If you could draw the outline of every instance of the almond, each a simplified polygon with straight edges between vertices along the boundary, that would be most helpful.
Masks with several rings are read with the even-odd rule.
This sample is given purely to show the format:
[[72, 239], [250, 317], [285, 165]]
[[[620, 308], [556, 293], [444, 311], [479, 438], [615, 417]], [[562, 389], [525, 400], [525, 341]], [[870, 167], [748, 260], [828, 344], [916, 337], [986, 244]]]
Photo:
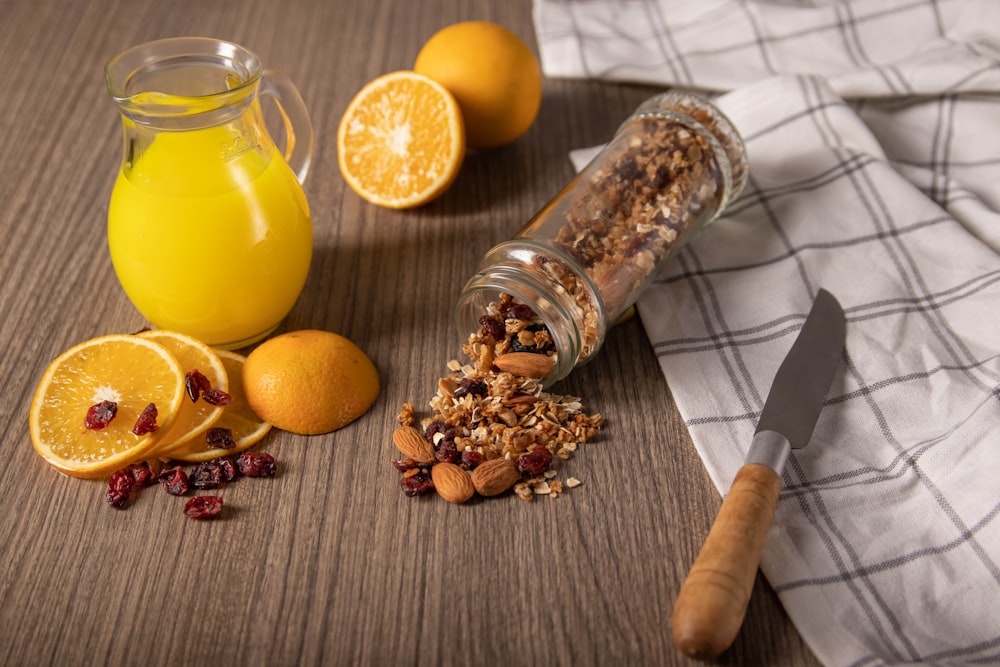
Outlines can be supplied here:
[[509, 372], [515, 375], [537, 379], [542, 379], [548, 376], [554, 368], [555, 364], [554, 358], [543, 354], [527, 352], [510, 352], [496, 358], [492, 364], [502, 371]]
[[460, 504], [470, 499], [476, 491], [469, 475], [460, 466], [446, 462], [440, 462], [431, 467], [431, 477], [438, 495], [450, 502]]
[[451, 398], [454, 392], [459, 386], [459, 384], [449, 377], [439, 379], [438, 387], [441, 395]]
[[540, 401], [539, 397], [527, 394], [515, 394], [511, 396], [503, 399], [502, 398], [501, 403], [506, 406], [529, 405]]
[[412, 426], [403, 426], [395, 430], [392, 437], [395, 445], [400, 452], [405, 456], [410, 458], [419, 463], [430, 463], [435, 460], [435, 456], [433, 447], [423, 436], [419, 430]]
[[513, 486], [518, 480], [520, 476], [514, 463], [503, 457], [486, 461], [480, 464], [472, 471], [471, 480], [476, 491], [483, 496], [492, 496], [499, 495]]

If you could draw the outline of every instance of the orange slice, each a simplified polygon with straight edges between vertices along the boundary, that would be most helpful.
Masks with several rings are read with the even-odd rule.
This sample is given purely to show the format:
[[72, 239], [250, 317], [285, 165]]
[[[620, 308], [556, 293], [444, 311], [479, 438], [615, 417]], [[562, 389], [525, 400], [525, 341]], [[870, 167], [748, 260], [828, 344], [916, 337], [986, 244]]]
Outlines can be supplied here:
[[378, 77], [360, 90], [349, 104], [340, 122], [338, 134], [338, 160], [341, 173], [350, 187], [363, 198], [378, 205], [391, 208], [408, 208], [425, 204], [443, 193], [456, 178], [465, 155], [465, 135], [461, 111], [453, 95], [441, 85], [427, 77], [410, 71], [398, 71]]
[[242, 373], [245, 358], [237, 353], [219, 349], [214, 351], [220, 358], [230, 379], [229, 392], [233, 399], [223, 410], [220, 419], [214, 424], [214, 428], [229, 428], [236, 443], [234, 448], [212, 448], [203, 437], [190, 441], [182, 448], [171, 451], [171, 458], [189, 462], [200, 462], [242, 451], [259, 442], [271, 430], [271, 425], [259, 419], [248, 406], [243, 388]]
[[[68, 475], [87, 478], [100, 477], [140, 459], [155, 448], [177, 415], [184, 393], [184, 374], [180, 365], [165, 347], [151, 340], [128, 334], [117, 334], [95, 338], [76, 345], [54, 359], [41, 378], [31, 405], [29, 418], [30, 432], [35, 450], [52, 466]], [[117, 412], [104, 428], [90, 429], [84, 425], [90, 408], [104, 400], [116, 403]], [[132, 430], [140, 415], [149, 404], [156, 405], [158, 430], [142, 435], [133, 435]]]
[[[212, 388], [228, 391], [229, 383], [228, 375], [219, 356], [207, 345], [190, 336], [176, 332], [163, 330], [148, 330], [136, 335], [161, 343], [178, 360], [186, 377], [189, 372], [196, 370], [203, 374], [209, 381]], [[176, 418], [170, 428], [161, 438], [153, 454], [162, 457], [169, 457], [172, 450], [183, 448], [186, 444], [194, 441], [204, 434], [222, 415], [224, 409], [201, 399], [193, 401], [186, 395]]]

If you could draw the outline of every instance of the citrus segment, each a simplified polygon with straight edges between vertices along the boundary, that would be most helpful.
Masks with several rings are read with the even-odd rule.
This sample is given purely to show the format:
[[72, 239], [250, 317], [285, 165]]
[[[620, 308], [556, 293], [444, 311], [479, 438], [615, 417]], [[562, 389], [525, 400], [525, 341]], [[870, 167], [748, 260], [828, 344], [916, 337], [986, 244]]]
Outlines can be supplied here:
[[[103, 476], [141, 458], [156, 446], [175, 418], [184, 394], [183, 372], [180, 365], [165, 347], [151, 340], [132, 335], [116, 334], [91, 339], [74, 346], [53, 360], [41, 378], [31, 405], [29, 419], [30, 434], [36, 451], [55, 468], [71, 476], [89, 478]], [[103, 401], [113, 402], [116, 408], [113, 418], [102, 428], [86, 428], [85, 421], [90, 408]], [[150, 404], [155, 405], [157, 430], [144, 435], [136, 436], [132, 430], [140, 416]]]
[[464, 157], [465, 139], [461, 112], [454, 98], [443, 86], [426, 77], [409, 71], [398, 71], [378, 77], [361, 89], [349, 104], [340, 122], [338, 133], [338, 163], [344, 179], [355, 192], [372, 203], [391, 208], [409, 208], [429, 202], [444, 192], [457, 176]]
[[[148, 330], [137, 335], [162, 344], [178, 360], [185, 375], [193, 371], [198, 371], [207, 378], [213, 388], [228, 391], [229, 381], [226, 369], [218, 355], [204, 343], [188, 335], [166, 330]], [[173, 424], [161, 438], [154, 452], [158, 456], [169, 456], [172, 450], [182, 448], [188, 443], [203, 437], [205, 433], [222, 415], [223, 409], [204, 400], [192, 401], [189, 396], [185, 396]]]
[[237, 353], [224, 350], [215, 350], [216, 354], [220, 357], [230, 381], [228, 390], [232, 398], [232, 402], [225, 406], [220, 417], [212, 427], [229, 429], [236, 444], [231, 448], [212, 448], [203, 437], [188, 441], [183, 447], [172, 449], [169, 455], [175, 459], [188, 462], [200, 462], [223, 456], [227, 456], [245, 450], [260, 441], [271, 430], [271, 425], [256, 416], [247, 403], [243, 386], [242, 373], [245, 357]]
[[450, 25], [437, 32], [427, 41], [418, 54], [413, 69], [443, 85], [456, 98], [463, 115], [467, 145], [471, 148], [492, 148], [510, 143], [525, 133], [533, 123], [540, 108], [542, 97], [542, 75], [538, 61], [528, 46], [509, 30], [497, 24], [483, 21], [470, 21]]
[[378, 375], [372, 362], [359, 347], [345, 337], [326, 331], [304, 330], [286, 333], [264, 342], [248, 354], [243, 371], [244, 389], [248, 403], [256, 415], [280, 429], [306, 435], [330, 432], [345, 426], [363, 415], [375, 401], [381, 391]]

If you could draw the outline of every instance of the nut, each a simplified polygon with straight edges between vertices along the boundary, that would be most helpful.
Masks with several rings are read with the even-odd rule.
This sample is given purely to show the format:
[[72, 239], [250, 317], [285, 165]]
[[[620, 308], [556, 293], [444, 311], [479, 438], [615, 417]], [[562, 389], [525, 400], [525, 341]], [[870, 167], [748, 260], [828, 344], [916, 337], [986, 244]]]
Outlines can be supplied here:
[[438, 495], [450, 502], [460, 504], [470, 499], [475, 494], [475, 488], [469, 475], [460, 466], [446, 462], [440, 462], [431, 467], [431, 477]]
[[512, 396], [503, 398], [501, 402], [504, 406], [532, 405], [540, 401], [538, 397], [528, 394], [517, 394]]
[[398, 450], [405, 456], [410, 458], [419, 463], [432, 463], [435, 459], [435, 455], [433, 447], [423, 436], [419, 430], [412, 426], [402, 426], [393, 432], [393, 441]]
[[518, 415], [510, 408], [501, 410], [497, 414], [497, 419], [509, 427], [515, 427], [518, 423]]
[[528, 352], [511, 352], [497, 357], [492, 364], [502, 371], [511, 373], [519, 376], [537, 379], [543, 379], [551, 373], [555, 365], [555, 360], [547, 355]]
[[439, 391], [443, 396], [452, 397], [453, 393], [459, 386], [457, 382], [453, 379], [448, 377], [440, 378], [438, 386]]
[[482, 496], [496, 496], [511, 488], [518, 480], [520, 476], [514, 463], [505, 458], [497, 458], [483, 462], [472, 471], [471, 481], [476, 491]]

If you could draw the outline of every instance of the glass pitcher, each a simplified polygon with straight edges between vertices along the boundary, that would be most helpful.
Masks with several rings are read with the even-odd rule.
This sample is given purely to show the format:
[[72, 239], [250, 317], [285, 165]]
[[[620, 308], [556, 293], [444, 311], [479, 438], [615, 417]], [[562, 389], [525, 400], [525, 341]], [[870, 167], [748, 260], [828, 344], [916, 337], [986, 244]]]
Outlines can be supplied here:
[[[135, 46], [112, 58], [105, 69], [108, 90], [119, 106], [124, 130], [124, 155], [109, 203], [108, 242], [115, 273], [133, 304], [156, 327], [186, 333], [214, 346], [236, 349], [260, 340], [274, 330], [291, 309], [304, 286], [312, 255], [312, 223], [302, 184], [308, 172], [312, 148], [312, 130], [306, 108], [295, 86], [281, 72], [263, 69], [257, 55], [238, 45], [210, 38], [170, 38]], [[286, 130], [285, 151], [280, 151], [266, 129], [259, 94], [270, 94], [276, 102]]]

